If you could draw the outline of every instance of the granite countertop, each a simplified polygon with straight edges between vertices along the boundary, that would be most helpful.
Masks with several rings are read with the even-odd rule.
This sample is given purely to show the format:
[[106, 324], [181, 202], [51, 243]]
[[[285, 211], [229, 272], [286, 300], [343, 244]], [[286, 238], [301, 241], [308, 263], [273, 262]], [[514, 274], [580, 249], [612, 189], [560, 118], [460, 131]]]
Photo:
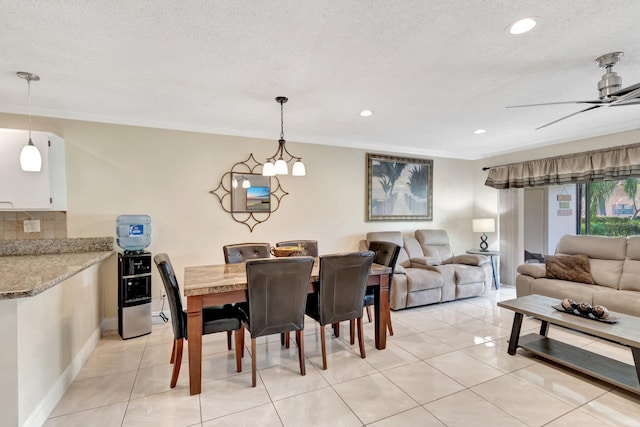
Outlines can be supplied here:
[[0, 242], [0, 300], [35, 296], [89, 267], [106, 259], [114, 253], [112, 238], [90, 238], [88, 239], [61, 239]]

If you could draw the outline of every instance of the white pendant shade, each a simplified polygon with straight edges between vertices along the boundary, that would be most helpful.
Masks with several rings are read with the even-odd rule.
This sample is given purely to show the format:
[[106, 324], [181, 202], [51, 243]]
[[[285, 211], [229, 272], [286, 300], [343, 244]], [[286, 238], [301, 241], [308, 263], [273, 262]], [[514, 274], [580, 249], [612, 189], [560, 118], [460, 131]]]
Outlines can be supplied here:
[[20, 156], [20, 163], [22, 171], [35, 172], [40, 172], [42, 165], [42, 158], [40, 153], [37, 147], [29, 140], [30, 144], [25, 145], [22, 149]]
[[276, 172], [275, 169], [275, 165], [271, 162], [267, 161], [263, 166], [262, 171], [262, 175], [265, 176], [275, 176]]
[[251, 184], [249, 180], [245, 178], [242, 183], [242, 188], [244, 188], [246, 189], [251, 187]]
[[297, 160], [294, 164], [292, 168], [292, 175], [295, 176], [304, 176], [306, 175], [306, 171], [304, 163], [300, 160]]
[[287, 175], [288, 173], [288, 166], [285, 160], [281, 159], [280, 159], [276, 161], [275, 166], [275, 173], [278, 175]]

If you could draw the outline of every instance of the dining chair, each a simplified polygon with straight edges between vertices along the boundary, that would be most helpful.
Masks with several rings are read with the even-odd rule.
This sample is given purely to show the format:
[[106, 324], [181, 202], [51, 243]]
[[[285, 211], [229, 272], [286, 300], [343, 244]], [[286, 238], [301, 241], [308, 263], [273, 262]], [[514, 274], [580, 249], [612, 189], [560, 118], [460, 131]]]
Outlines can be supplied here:
[[[184, 339], [187, 340], [187, 313], [183, 309], [178, 282], [168, 255], [164, 253], [155, 255], [154, 260], [162, 279], [169, 304], [174, 335], [173, 347], [170, 362], [174, 365], [171, 380], [170, 387], [174, 388], [177, 382], [181, 365]], [[236, 330], [236, 335], [244, 334], [244, 328], [241, 322], [243, 316], [241, 311], [228, 303], [223, 306], [203, 307], [202, 314], [203, 323], [202, 328], [202, 335], [226, 331], [228, 348], [231, 349], [231, 332]], [[242, 364], [243, 346], [236, 346], [235, 352], [237, 373], [242, 371]]]
[[327, 370], [325, 334], [325, 325], [333, 325], [348, 320], [350, 321], [351, 344], [354, 342], [354, 325], [357, 321], [357, 331], [361, 357], [366, 357], [362, 327], [363, 301], [369, 273], [375, 254], [370, 251], [338, 254], [320, 256], [318, 292], [308, 296], [306, 307], [306, 314], [320, 324], [320, 335], [323, 369]]
[[270, 258], [270, 243], [241, 243], [239, 244], [234, 244], [224, 245], [223, 249], [225, 261], [226, 264], [231, 264], [244, 262], [250, 259], [265, 258]]
[[305, 255], [314, 257], [318, 257], [318, 244], [317, 240], [290, 240], [288, 241], [283, 241], [275, 243], [276, 247], [289, 246], [296, 246], [300, 245], [305, 251]]
[[252, 386], [256, 387], [256, 338], [269, 335], [287, 333], [295, 330], [298, 347], [298, 353], [301, 375], [306, 375], [304, 356], [304, 329], [305, 307], [312, 268], [314, 260], [311, 256], [248, 260], [246, 264], [247, 286], [247, 302], [239, 306], [244, 314], [243, 321], [251, 336], [252, 378]]
[[[389, 287], [391, 287], [393, 274], [400, 250], [400, 246], [392, 242], [378, 241], [372, 241], [369, 243], [368, 250], [375, 252], [374, 263], [386, 266], [391, 267], [392, 271], [389, 275]], [[364, 300], [364, 304], [367, 313], [368, 321], [371, 322], [371, 306], [374, 305], [374, 292], [369, 290], [365, 293]], [[393, 330], [391, 320], [390, 311], [389, 309], [387, 327], [391, 336], [393, 336]]]

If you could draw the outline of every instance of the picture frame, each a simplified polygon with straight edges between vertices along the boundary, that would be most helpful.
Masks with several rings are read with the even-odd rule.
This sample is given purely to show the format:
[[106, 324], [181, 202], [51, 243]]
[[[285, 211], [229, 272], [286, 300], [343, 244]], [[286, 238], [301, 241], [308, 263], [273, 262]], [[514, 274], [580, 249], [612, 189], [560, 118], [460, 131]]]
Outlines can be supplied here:
[[433, 160], [429, 159], [402, 157], [367, 153], [367, 221], [433, 220], [432, 194], [433, 190]]

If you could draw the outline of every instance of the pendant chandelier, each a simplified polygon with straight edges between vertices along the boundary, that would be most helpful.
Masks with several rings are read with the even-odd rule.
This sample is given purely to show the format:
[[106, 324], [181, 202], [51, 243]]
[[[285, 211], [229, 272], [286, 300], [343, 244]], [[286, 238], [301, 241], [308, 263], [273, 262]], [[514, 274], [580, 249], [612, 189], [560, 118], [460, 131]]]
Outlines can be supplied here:
[[[286, 148], [286, 141], [284, 138], [283, 111], [283, 104], [287, 102], [288, 98], [283, 96], [279, 96], [274, 99], [280, 104], [281, 110], [281, 130], [278, 149], [273, 156], [269, 157], [263, 166], [262, 176], [288, 175], [288, 165], [287, 163], [295, 159], [295, 161], [292, 167], [292, 176], [305, 176], [306, 174], [305, 166], [301, 157], [293, 156]], [[289, 158], [285, 160], [284, 156], [285, 152]]]
[[31, 137], [31, 104], [30, 85], [31, 81], [39, 81], [40, 77], [34, 74], [26, 72], [17, 72], [17, 76], [27, 81], [28, 85], [28, 99], [29, 137], [28, 143], [23, 147], [20, 156], [20, 160], [21, 170], [29, 172], [40, 172], [42, 164], [42, 159], [40, 151], [34, 144]]

